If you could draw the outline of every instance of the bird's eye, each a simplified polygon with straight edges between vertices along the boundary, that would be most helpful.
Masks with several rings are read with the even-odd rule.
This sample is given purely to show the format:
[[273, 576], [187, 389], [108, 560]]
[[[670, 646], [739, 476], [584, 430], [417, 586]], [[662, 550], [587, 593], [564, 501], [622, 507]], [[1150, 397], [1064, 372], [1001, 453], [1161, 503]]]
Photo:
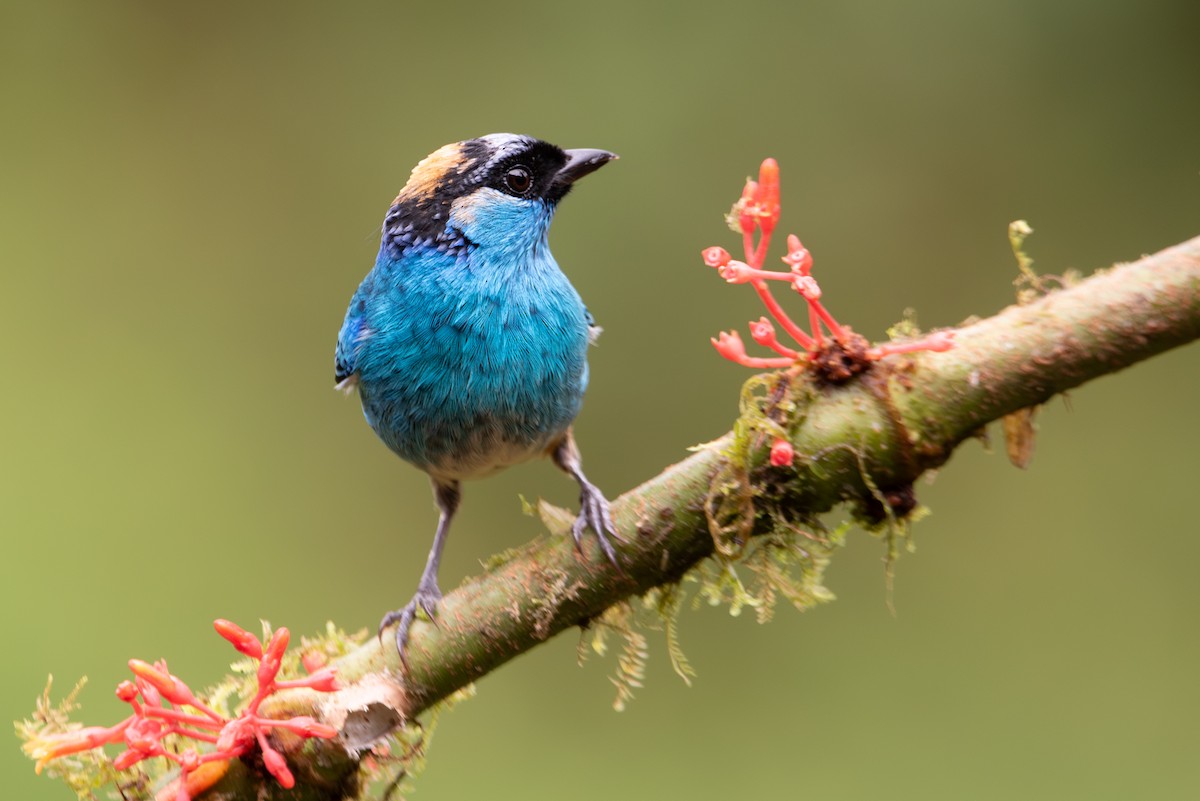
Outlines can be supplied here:
[[532, 176], [530, 172], [526, 167], [517, 165], [513, 167], [505, 174], [504, 179], [505, 185], [509, 191], [516, 195], [523, 195], [529, 191], [532, 185]]

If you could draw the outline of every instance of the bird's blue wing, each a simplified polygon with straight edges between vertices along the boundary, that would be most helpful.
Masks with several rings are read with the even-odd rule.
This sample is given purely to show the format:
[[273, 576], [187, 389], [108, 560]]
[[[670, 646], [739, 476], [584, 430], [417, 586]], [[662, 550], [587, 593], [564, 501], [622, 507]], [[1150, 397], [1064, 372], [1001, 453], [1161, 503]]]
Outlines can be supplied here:
[[335, 351], [335, 385], [340, 388], [349, 388], [353, 383], [348, 383], [359, 371], [358, 358], [360, 346], [367, 333], [365, 318], [366, 312], [366, 299], [364, 290], [365, 280], [351, 300], [339, 334]]

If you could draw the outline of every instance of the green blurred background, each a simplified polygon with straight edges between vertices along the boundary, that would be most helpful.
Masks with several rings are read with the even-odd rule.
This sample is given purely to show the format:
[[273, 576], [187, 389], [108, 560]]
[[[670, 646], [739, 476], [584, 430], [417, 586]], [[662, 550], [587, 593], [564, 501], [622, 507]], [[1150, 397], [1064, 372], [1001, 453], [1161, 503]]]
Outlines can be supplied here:
[[[332, 391], [332, 351], [346, 301], [375, 255], [379, 219], [415, 161], [444, 143], [497, 130], [620, 152], [623, 160], [586, 181], [562, 208], [552, 237], [556, 253], [607, 332], [592, 357], [592, 388], [577, 431], [591, 477], [615, 496], [729, 427], [745, 371], [717, 358], [706, 338], [760, 314], [750, 292], [724, 286], [697, 256], [704, 245], [736, 245], [721, 218], [763, 156], [783, 165], [784, 227], [805, 239], [832, 309], [874, 338], [912, 305], [926, 327], [993, 313], [1013, 299], [1006, 224], [1023, 216], [1038, 230], [1028, 248], [1046, 273], [1130, 260], [1200, 233], [1200, 5], [1186, 2], [928, 2], [483, 4], [7, 3], [0, 12], [0, 340], [7, 385], [0, 395], [0, 520], [6, 657], [0, 670], [3, 717], [24, 717], [51, 671], [61, 692], [86, 673], [84, 721], [109, 723], [122, 713], [111, 692], [128, 657], [163, 658], [198, 687], [217, 679], [231, 653], [208, 628], [217, 615], [315, 633], [328, 620], [368, 628], [413, 590], [436, 521], [425, 479], [376, 442], [354, 402]], [[653, 635], [648, 685], [625, 714], [611, 712], [610, 660], [575, 667], [576, 639], [568, 634], [495, 673], [440, 727], [418, 797], [961, 799], [1194, 799], [1200, 785], [1197, 469], [1200, 352], [1192, 346], [1085, 387], [1044, 410], [1035, 462], [1023, 473], [972, 442], [919, 494], [935, 514], [916, 528], [920, 551], [899, 564], [895, 617], [886, 610], [881, 543], [856, 533], [829, 573], [839, 602], [804, 615], [783, 608], [769, 627], [709, 609], [682, 617], [683, 646], [701, 674], [689, 690], [671, 672], [660, 635]], [[471, 486], [441, 571], [448, 589], [490, 554], [537, 534], [537, 522], [520, 514], [518, 493], [574, 504], [572, 484], [541, 463]], [[9, 799], [68, 799], [66, 788], [36, 777], [12, 739], [0, 754]]]

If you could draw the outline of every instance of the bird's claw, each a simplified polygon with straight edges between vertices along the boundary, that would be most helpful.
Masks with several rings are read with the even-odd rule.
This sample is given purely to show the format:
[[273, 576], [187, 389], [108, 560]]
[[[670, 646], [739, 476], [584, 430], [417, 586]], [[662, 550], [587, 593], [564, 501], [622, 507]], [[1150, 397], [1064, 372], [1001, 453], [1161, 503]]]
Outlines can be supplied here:
[[388, 612], [379, 623], [378, 635], [381, 640], [384, 629], [393, 624], [397, 624], [395, 632], [395, 642], [399, 657], [406, 668], [408, 667], [406, 651], [410, 628], [416, 617], [419, 608], [435, 626], [437, 625], [436, 610], [442, 596], [439, 588], [435, 585], [431, 587], [419, 587], [417, 592], [409, 602], [402, 608]]
[[625, 545], [626, 540], [619, 535], [611, 515], [610, 504], [598, 488], [590, 484], [583, 484], [581, 489], [580, 512], [572, 527], [572, 533], [576, 547], [582, 552], [582, 538], [586, 528], [591, 527], [596, 534], [602, 551], [611, 563], [620, 571], [621, 566], [610, 538]]

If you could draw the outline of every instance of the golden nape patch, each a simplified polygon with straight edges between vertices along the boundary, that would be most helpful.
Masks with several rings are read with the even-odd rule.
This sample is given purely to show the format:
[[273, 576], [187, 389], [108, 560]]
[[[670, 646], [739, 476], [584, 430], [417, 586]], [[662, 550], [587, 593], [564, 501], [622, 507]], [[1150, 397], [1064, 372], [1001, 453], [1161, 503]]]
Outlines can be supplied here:
[[453, 143], [440, 148], [419, 162], [413, 170], [408, 181], [393, 203], [408, 199], [417, 199], [431, 196], [444, 176], [451, 170], [460, 167], [463, 158], [461, 143]]

